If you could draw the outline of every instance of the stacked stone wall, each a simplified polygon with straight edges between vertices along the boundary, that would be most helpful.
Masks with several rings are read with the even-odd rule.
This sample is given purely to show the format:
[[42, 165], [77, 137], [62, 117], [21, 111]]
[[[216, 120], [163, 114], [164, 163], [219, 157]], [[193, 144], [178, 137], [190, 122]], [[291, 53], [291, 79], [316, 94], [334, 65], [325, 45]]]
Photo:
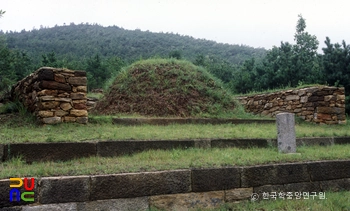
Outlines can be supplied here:
[[281, 112], [288, 112], [293, 113], [306, 121], [310, 122], [330, 124], [336, 124], [345, 123], [346, 119], [345, 112], [345, 93], [344, 88], [323, 86], [313, 87], [291, 90], [281, 91], [273, 93], [256, 95], [252, 96], [238, 97], [238, 99], [245, 108], [246, 111], [251, 113], [274, 117], [277, 114]]
[[65, 69], [61, 69], [46, 67], [42, 67], [19, 82], [12, 87], [11, 94], [12, 100], [17, 100], [21, 101], [28, 111], [34, 113], [41, 122], [45, 124], [53, 124], [63, 122], [69, 122], [88, 123], [88, 115], [86, 103], [87, 103], [87, 80], [85, 71], [76, 71]]

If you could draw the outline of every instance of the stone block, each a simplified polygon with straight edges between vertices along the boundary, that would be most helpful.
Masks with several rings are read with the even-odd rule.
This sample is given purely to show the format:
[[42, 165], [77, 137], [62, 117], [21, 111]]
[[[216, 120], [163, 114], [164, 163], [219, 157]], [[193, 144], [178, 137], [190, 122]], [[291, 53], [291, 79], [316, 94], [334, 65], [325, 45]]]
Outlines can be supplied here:
[[7, 151], [7, 147], [3, 144], [0, 144], [0, 162], [4, 161], [5, 159], [5, 148]]
[[77, 204], [75, 203], [62, 203], [58, 204], [46, 204], [42, 205], [28, 206], [24, 206], [22, 210], [23, 211], [49, 211], [47, 210], [54, 211], [79, 211], [77, 208]]
[[350, 191], [350, 178], [346, 178], [344, 179], [333, 180], [321, 181], [319, 182], [321, 187], [322, 191], [329, 192], [349, 191]]
[[309, 181], [308, 166], [305, 164], [282, 164], [268, 165], [249, 167], [244, 167], [243, 169], [242, 176], [241, 187], [254, 187], [266, 185], [278, 185], [282, 184], [291, 183], [304, 182]]
[[89, 191], [90, 185], [90, 176], [78, 176], [70, 177], [66, 177], [53, 177], [41, 178], [39, 182], [40, 187], [39, 198], [39, 202], [42, 204], [58, 203], [75, 202], [81, 202], [88, 201], [90, 195]]
[[86, 103], [80, 103], [76, 104], [73, 104], [74, 109], [87, 110], [87, 106]]
[[64, 102], [69, 102], [67, 103], [72, 102], [72, 99], [70, 98], [65, 98], [61, 97], [59, 98], [55, 98], [55, 101]]
[[217, 208], [224, 203], [224, 191], [214, 191], [210, 192], [196, 193], [178, 194], [166, 195], [154, 196], [150, 196], [150, 207], [152, 208], [154, 207], [161, 210], [181, 210], [204, 209], [210, 209]]
[[337, 95], [336, 100], [345, 100], [345, 95]]
[[51, 89], [58, 90], [71, 91], [71, 86], [67, 84], [60, 83], [55, 81], [47, 81], [43, 80], [45, 81], [41, 81], [39, 86], [41, 87], [39, 88], [46, 89]]
[[41, 68], [38, 73], [38, 80], [40, 81], [44, 80], [53, 81], [54, 79], [54, 73], [51, 69], [47, 69]]
[[127, 198], [156, 195], [166, 194], [187, 193], [191, 191], [191, 170], [175, 170], [173, 171], [145, 172], [143, 173], [130, 173], [110, 175], [91, 176], [91, 189], [90, 200], [99, 200], [108, 199]]
[[61, 117], [49, 117], [45, 118], [42, 118], [42, 123], [47, 124], [57, 124], [62, 122], [62, 121]]
[[59, 160], [63, 161], [72, 159], [76, 158], [94, 156], [96, 155], [96, 143], [91, 143], [86, 142], [82, 143], [26, 143], [10, 144], [10, 148], [11, 150], [8, 156], [9, 158], [21, 156], [28, 162], [50, 160]]
[[82, 92], [86, 93], [87, 91], [87, 86], [78, 86], [76, 87], [77, 91], [78, 92]]
[[315, 145], [324, 146], [333, 145], [334, 143], [334, 142], [333, 138], [321, 137], [310, 137], [308, 138], [301, 138], [296, 140], [297, 147], [298, 146], [310, 146]]
[[70, 111], [70, 115], [77, 117], [84, 117], [88, 116], [88, 114], [87, 110], [81, 110], [73, 109], [71, 110]]
[[77, 117], [76, 119], [76, 117], [64, 116], [63, 119], [64, 122], [76, 122]]
[[247, 148], [252, 147], [267, 147], [268, 144], [266, 139], [214, 139], [212, 140], [211, 141], [211, 146], [214, 147], [224, 148], [231, 147]]
[[331, 161], [313, 162], [308, 163], [308, 167], [311, 181], [332, 180], [337, 179], [348, 178], [350, 174], [350, 160], [342, 160], [344, 161], [338, 160], [340, 161]]
[[83, 124], [87, 124], [88, 122], [88, 117], [77, 117], [76, 120], [77, 123]]
[[240, 200], [250, 199], [252, 194], [253, 194], [253, 188], [235, 188], [237, 189], [225, 190], [225, 202], [232, 202]]
[[285, 192], [320, 192], [321, 190], [319, 183], [320, 182], [304, 182], [302, 183], [297, 183], [285, 184], [284, 187]]
[[[11, 188], [10, 185], [10, 179], [4, 179], [0, 180], [0, 210], [1, 210], [5, 209], [2, 207], [9, 207], [26, 205], [38, 202], [38, 182], [36, 178], [35, 177], [35, 182], [34, 189], [32, 190], [34, 193], [34, 201], [32, 202], [28, 201], [28, 202], [22, 200], [18, 201], [16, 201], [16, 196], [17, 195], [13, 194], [13, 200], [15, 200], [11, 202], [10, 199], [10, 190], [14, 188]], [[24, 187], [24, 185], [20, 186], [22, 187], [16, 188], [19, 189], [20, 193], [22, 193], [26, 191]], [[31, 180], [32, 177], [28, 177], [28, 187], [32, 187]], [[22, 180], [25, 178], [21, 178]], [[15, 175], [12, 176], [15, 177]]]
[[278, 148], [279, 152], [286, 153], [295, 153], [296, 151], [296, 142], [295, 127], [295, 123], [294, 114], [290, 113], [280, 113], [276, 115], [277, 132], [279, 133], [277, 134]]
[[61, 103], [60, 106], [61, 109], [65, 111], [67, 111], [71, 109], [72, 107], [71, 103]]
[[350, 137], [334, 137], [334, 143], [337, 144], [350, 144]]
[[153, 149], [154, 150], [158, 149], [163, 150], [168, 150], [176, 148], [184, 149], [194, 147], [194, 141], [186, 140], [177, 140], [171, 141], [173, 140], [145, 141], [136, 141], [130, 140], [128, 141], [103, 141], [97, 143], [97, 154], [104, 157], [113, 156], [118, 156], [122, 155], [135, 153], [149, 150]]
[[313, 95], [308, 98], [308, 102], [312, 102], [323, 101], [324, 99], [324, 97], [322, 96], [317, 96]]
[[87, 82], [87, 78], [85, 77], [69, 77], [68, 79], [68, 83], [75, 86], [86, 86]]
[[86, 99], [86, 93], [80, 92], [76, 92], [78, 93], [71, 93], [70, 97], [71, 97], [72, 100], [79, 100]]
[[240, 177], [241, 169], [239, 168], [220, 168], [216, 169], [193, 169], [192, 172], [192, 191], [197, 192], [213, 191], [220, 190], [226, 190], [240, 187]]
[[51, 101], [55, 100], [55, 97], [53, 96], [45, 95], [47, 96], [42, 96], [38, 98], [42, 101]]
[[308, 102], [308, 96], [302, 96], [300, 99], [300, 103], [304, 103]]
[[51, 111], [47, 111], [43, 110], [45, 111], [40, 111], [38, 112], [38, 116], [42, 118], [53, 117], [54, 115], [55, 114]]
[[317, 113], [330, 114], [344, 114], [345, 112], [345, 108], [333, 107], [318, 107], [317, 109]]
[[209, 139], [207, 140], [194, 140], [194, 144], [195, 148], [202, 148], [206, 149], [207, 148], [211, 148], [211, 140]]
[[287, 102], [288, 101], [293, 100], [299, 100], [300, 98], [300, 96], [298, 95], [289, 95], [287, 96], [286, 97]]
[[66, 80], [64, 76], [65, 75], [59, 74], [56, 73], [54, 77], [54, 80], [57, 82], [62, 83], [66, 83]]
[[60, 117], [64, 116], [68, 114], [68, 112], [61, 110], [56, 110], [54, 114], [56, 116]]
[[74, 72], [74, 76], [79, 77], [86, 77], [86, 72], [85, 71], [77, 70], [75, 71]]
[[60, 103], [55, 101], [45, 101], [47, 102], [42, 102], [38, 103], [39, 110], [40, 109], [46, 110], [50, 109], [53, 109], [58, 107]]
[[90, 201], [89, 202], [77, 203], [77, 210], [82, 211], [92, 211], [103, 210], [124, 211], [128, 210], [147, 211], [149, 210], [149, 202], [148, 197], [140, 197], [136, 198], [126, 198], [106, 200]]

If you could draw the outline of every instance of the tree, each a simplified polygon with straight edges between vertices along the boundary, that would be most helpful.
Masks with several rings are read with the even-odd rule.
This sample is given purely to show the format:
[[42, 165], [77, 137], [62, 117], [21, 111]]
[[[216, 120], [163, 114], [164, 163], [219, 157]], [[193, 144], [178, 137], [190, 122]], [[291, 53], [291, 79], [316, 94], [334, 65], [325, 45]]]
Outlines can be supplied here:
[[305, 31], [306, 27], [306, 21], [300, 14], [296, 27], [296, 32], [294, 36], [295, 44], [291, 44], [287, 42], [281, 42], [280, 47], [275, 47], [269, 51], [263, 61], [261, 67], [257, 68], [257, 71], [261, 76], [258, 83], [264, 81], [258, 87], [263, 89], [274, 88], [279, 88], [287, 86], [295, 87], [301, 84], [306, 83], [310, 84], [313, 83], [318, 83], [322, 82], [322, 65], [320, 57], [317, 53], [318, 45], [319, 43], [316, 37]]
[[180, 51], [176, 50], [177, 51], [171, 51], [169, 54], [169, 58], [174, 58], [179, 60], [182, 59], [182, 55]]
[[[298, 83], [301, 82], [310, 83], [314, 83], [319, 81], [319, 79], [314, 77], [320, 75], [320, 67], [317, 52], [318, 47], [319, 43], [316, 36], [312, 35], [305, 31], [306, 26], [306, 22], [302, 15], [298, 15], [299, 19], [296, 28], [296, 32], [294, 36], [296, 43], [293, 47], [293, 62], [295, 66], [294, 69], [295, 73], [294, 77], [298, 78]], [[290, 85], [294, 86], [298, 84], [295, 82]]]
[[4, 15], [6, 11], [0, 10], [0, 19], [3, 15], [3, 13]]
[[332, 44], [329, 37], [326, 37], [325, 43], [327, 48], [323, 48], [324, 55], [322, 57], [325, 79], [328, 84], [336, 86], [343, 86], [347, 95], [346, 100], [346, 113], [350, 114], [350, 94], [349, 96], [350, 90], [350, 45], [346, 45], [346, 43], [343, 39], [342, 44], [336, 43]]

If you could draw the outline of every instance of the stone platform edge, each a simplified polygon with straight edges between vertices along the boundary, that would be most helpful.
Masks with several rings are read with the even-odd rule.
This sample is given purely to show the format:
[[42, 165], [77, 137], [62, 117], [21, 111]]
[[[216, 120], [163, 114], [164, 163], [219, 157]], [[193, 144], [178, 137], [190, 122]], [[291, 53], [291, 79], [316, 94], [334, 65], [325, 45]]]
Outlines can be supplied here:
[[[221, 204], [250, 199], [253, 193], [258, 194], [261, 200], [263, 192], [293, 192], [314, 192], [319, 193], [324, 191], [327, 197], [327, 192], [350, 191], [350, 160], [333, 160], [329, 161], [321, 161], [275, 164], [252, 166], [218, 168], [198, 169], [184, 169], [164, 171], [113, 174], [109, 175], [74, 176], [47, 177], [35, 178], [34, 196], [35, 200], [32, 205], [25, 202], [9, 202], [10, 179], [0, 179], [0, 209], [5, 210], [29, 210], [33, 211], [44, 210], [110, 210], [117, 207], [121, 210], [148, 210], [151, 206], [160, 209], [173, 210], [195, 208], [203, 206], [207, 208], [220, 206]], [[23, 185], [20, 191], [24, 191]]]
[[[176, 149], [199, 148], [219, 148], [236, 147], [240, 148], [259, 147], [261, 148], [270, 146], [277, 147], [277, 139], [228, 139], [216, 138], [214, 139], [194, 139], [172, 140], [112, 140], [88, 142], [68, 142], [46, 143], [26, 143], [4, 144], [0, 144], [0, 162], [8, 160], [15, 157], [21, 156], [26, 162], [30, 163], [34, 161], [64, 161], [79, 158], [94, 156], [109, 157], [127, 155], [148, 150], [167, 150]], [[350, 137], [311, 137], [307, 138], [299, 138], [296, 140], [297, 146], [310, 145], [315, 145], [326, 146], [336, 144], [350, 144]]]
[[225, 119], [219, 118], [113, 118], [112, 120], [113, 124], [130, 125], [140, 125], [144, 124], [157, 125], [183, 124], [230, 124], [228, 123], [235, 124], [250, 124], [254, 123], [265, 124], [275, 123], [276, 121], [273, 119], [239, 119], [229, 118]]

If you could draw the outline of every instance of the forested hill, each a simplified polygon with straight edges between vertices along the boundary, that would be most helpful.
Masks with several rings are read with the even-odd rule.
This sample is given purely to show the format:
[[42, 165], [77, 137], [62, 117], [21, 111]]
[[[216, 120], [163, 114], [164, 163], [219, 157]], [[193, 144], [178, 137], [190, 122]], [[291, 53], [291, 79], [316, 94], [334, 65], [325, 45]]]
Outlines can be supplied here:
[[104, 27], [99, 25], [81, 24], [77, 25], [73, 23], [66, 26], [56, 26], [52, 28], [46, 28], [36, 29], [29, 31], [22, 30], [21, 32], [9, 32], [5, 33], [7, 40], [8, 47], [18, 49], [22, 51], [24, 50], [35, 63], [39, 63], [42, 59], [42, 55], [54, 52], [58, 59], [65, 59], [69, 60], [86, 59], [98, 54], [105, 58], [113, 56], [119, 57], [126, 61], [133, 61], [142, 58], [147, 58], [155, 56], [166, 57], [172, 52], [179, 52], [185, 58], [193, 61], [198, 55], [219, 57], [235, 64], [241, 64], [246, 60], [254, 57], [258, 59], [265, 55], [266, 50], [262, 48], [255, 48], [242, 45], [235, 45], [223, 44], [203, 39], [195, 39], [193, 37], [170, 33], [155, 33], [147, 31], [135, 30], [127, 30], [116, 26]]

